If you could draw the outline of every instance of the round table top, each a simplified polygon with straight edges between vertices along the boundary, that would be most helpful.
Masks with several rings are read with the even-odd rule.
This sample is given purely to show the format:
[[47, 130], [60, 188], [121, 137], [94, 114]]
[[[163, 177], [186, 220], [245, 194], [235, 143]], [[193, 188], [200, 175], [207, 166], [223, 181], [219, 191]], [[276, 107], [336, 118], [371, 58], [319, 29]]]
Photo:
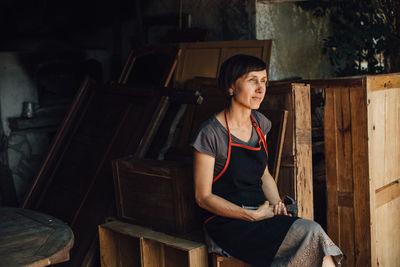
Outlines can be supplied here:
[[34, 267], [45, 266], [69, 260], [69, 252], [73, 245], [74, 239], [73, 233], [69, 226], [60, 220], [45, 214], [27, 209], [17, 208], [0, 207], [0, 266], [5, 266], [9, 267], [16, 266], [25, 266]]

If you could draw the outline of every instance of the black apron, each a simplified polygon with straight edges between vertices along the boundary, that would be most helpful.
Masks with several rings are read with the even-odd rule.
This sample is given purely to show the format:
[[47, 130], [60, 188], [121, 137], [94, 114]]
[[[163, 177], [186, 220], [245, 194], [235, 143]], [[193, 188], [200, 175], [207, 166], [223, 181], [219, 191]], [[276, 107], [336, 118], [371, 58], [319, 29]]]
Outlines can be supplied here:
[[[214, 215], [206, 211], [203, 218], [205, 226], [211, 238], [224, 250], [234, 257], [257, 267], [265, 267], [270, 265], [276, 253], [291, 225], [298, 218], [280, 215], [265, 220], [253, 222], [237, 219], [228, 218]], [[237, 205], [256, 206], [263, 204], [266, 200], [262, 187], [262, 182], [261, 178], [267, 165], [267, 159], [268, 155], [266, 141], [261, 130], [257, 125], [252, 115], [251, 116], [252, 123], [259, 137], [259, 142], [257, 147], [250, 147], [232, 142], [225, 110], [225, 117], [229, 139], [229, 144], [227, 160], [223, 169], [213, 180], [212, 190], [213, 194], [217, 195]]]

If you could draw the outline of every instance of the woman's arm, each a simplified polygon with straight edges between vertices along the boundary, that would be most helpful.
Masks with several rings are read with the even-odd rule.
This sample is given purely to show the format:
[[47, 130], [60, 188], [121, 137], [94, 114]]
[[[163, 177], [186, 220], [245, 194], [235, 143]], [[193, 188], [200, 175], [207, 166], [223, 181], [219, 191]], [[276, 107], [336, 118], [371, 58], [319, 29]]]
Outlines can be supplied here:
[[274, 208], [274, 214], [277, 215], [284, 214], [282, 215], [287, 215], [286, 207], [284, 205], [281, 201], [276, 183], [269, 171], [267, 166], [262, 177], [262, 188], [265, 196]]
[[274, 216], [273, 212], [269, 205], [268, 200], [256, 210], [247, 210], [212, 193], [212, 186], [215, 158], [209, 155], [194, 150], [194, 176], [195, 198], [197, 203], [200, 207], [209, 211], [214, 214], [225, 217], [240, 219], [250, 221], [255, 221], [265, 219]]

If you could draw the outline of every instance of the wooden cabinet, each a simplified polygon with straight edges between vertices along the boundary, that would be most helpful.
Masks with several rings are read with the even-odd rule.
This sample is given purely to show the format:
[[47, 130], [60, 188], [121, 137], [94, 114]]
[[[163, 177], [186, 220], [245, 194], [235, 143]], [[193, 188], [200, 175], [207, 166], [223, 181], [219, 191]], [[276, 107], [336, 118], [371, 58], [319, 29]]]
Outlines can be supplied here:
[[328, 212], [327, 216], [328, 234], [339, 246], [347, 257], [344, 266], [399, 266], [400, 258], [400, 185], [400, 74], [394, 74], [309, 81], [312, 88], [324, 88], [326, 92], [326, 103], [324, 112], [327, 194]]
[[311, 118], [310, 86], [304, 83], [282, 82], [272, 82], [267, 89], [265, 99], [260, 109], [266, 108], [275, 110], [284, 109], [288, 111], [286, 129], [278, 179], [278, 186], [281, 196], [288, 195], [294, 197], [298, 204], [300, 218], [313, 219], [313, 189], [312, 166]]
[[101, 267], [107, 267], [109, 266], [118, 267], [130, 266], [135, 267], [208, 267], [208, 260], [207, 249], [204, 244], [175, 237], [151, 230], [147, 228], [118, 221], [112, 221], [99, 226], [99, 235], [100, 249]]

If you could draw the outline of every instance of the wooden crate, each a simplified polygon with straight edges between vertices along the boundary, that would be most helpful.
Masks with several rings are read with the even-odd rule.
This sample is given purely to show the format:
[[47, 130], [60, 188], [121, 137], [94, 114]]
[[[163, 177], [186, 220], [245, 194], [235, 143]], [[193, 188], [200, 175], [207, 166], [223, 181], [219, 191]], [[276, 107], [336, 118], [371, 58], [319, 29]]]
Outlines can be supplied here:
[[151, 230], [147, 228], [118, 221], [112, 221], [99, 226], [99, 235], [101, 267], [122, 267], [126, 266], [141, 267], [208, 267], [208, 260], [207, 249], [204, 244], [175, 237]]
[[118, 213], [119, 218], [133, 223], [140, 224], [155, 228], [164, 231], [175, 233], [186, 233], [195, 229], [201, 229], [196, 216], [196, 209], [193, 188], [192, 169], [191, 165], [178, 162], [143, 159], [136, 159], [132, 157], [128, 157], [118, 159], [113, 161], [113, 171]]
[[324, 120], [328, 215], [327, 213], [328, 233], [339, 246], [347, 257], [344, 266], [399, 266], [400, 262], [400, 153], [400, 74], [394, 74], [309, 81], [313, 88], [324, 88], [326, 92], [326, 100]]
[[271, 82], [269, 86], [263, 103], [260, 109], [273, 109], [277, 110], [282, 109], [288, 110], [286, 131], [284, 141], [278, 181], [278, 187], [282, 197], [286, 194], [295, 198], [298, 204], [300, 218], [313, 219], [313, 189], [312, 166], [311, 118], [310, 86], [304, 83], [282, 82]]

